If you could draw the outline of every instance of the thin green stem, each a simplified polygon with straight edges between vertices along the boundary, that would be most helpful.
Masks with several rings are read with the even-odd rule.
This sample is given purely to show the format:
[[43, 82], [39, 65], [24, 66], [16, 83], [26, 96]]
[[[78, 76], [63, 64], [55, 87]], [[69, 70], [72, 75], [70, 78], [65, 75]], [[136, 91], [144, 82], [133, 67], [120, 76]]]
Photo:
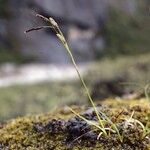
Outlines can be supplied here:
[[64, 46], [68, 53], [74, 66], [78, 76], [84, 88], [89, 100], [93, 107], [99, 122], [101, 126], [104, 130], [104, 134], [107, 135], [107, 133], [104, 127], [102, 120], [99, 115], [98, 111], [92, 99], [89, 91], [84, 80], [79, 71], [79, 69], [72, 54], [71, 50], [68, 45], [64, 36], [59, 27], [56, 28], [58, 29], [57, 36], [60, 40]]
[[[63, 43], [65, 47], [68, 52], [68, 53], [70, 56], [72, 62], [74, 66], [80, 80], [82, 84], [85, 89], [87, 95], [93, 107], [98, 119], [100, 124], [103, 129], [104, 127], [104, 126], [98, 112], [98, 110], [97, 110], [95, 105], [92, 99], [88, 89], [84, 80], [79, 71], [79, 69], [72, 54], [70, 49], [66, 41], [65, 43]], [[106, 130], [105, 133], [107, 136]], [[64, 37], [62, 33], [61, 33], [63, 37]]]
[[[105, 131], [103, 131], [106, 136], [107, 134], [107, 133], [105, 129], [103, 124], [103, 120], [100, 118], [99, 113], [92, 99], [89, 91], [83, 78], [80, 73], [77, 65], [70, 49], [63, 34], [58, 25], [56, 21], [52, 18], [47, 18], [41, 15], [37, 14], [36, 16], [41, 18], [47, 22], [49, 23], [49, 27], [53, 29], [56, 34], [56, 35], [62, 43], [67, 51], [75, 68], [75, 69], [82, 84], [89, 99], [93, 107], [99, 122], [99, 123], [103, 129]], [[26, 33], [31, 31], [38, 30], [43, 28], [47, 28], [47, 26], [43, 26], [41, 27], [33, 28], [29, 30], [26, 31]]]

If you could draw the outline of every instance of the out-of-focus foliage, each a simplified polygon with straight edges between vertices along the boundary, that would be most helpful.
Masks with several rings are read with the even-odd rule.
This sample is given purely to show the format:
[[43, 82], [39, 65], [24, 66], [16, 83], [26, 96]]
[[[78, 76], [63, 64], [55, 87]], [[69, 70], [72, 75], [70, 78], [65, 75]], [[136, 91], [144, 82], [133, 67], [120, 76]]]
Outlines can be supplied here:
[[111, 10], [110, 16], [107, 23], [106, 28], [106, 41], [107, 45], [106, 46], [106, 50], [104, 55], [114, 56], [122, 54], [122, 55], [126, 54], [130, 55], [131, 54], [138, 54], [142, 53], [149, 52], [150, 44], [150, 27], [149, 29], [150, 24], [148, 16], [141, 14], [134, 15], [132, 16], [124, 13], [118, 10]]
[[23, 56], [18, 52], [10, 50], [8, 50], [8, 49], [4, 47], [0, 47], [0, 64], [3, 63], [8, 62], [12, 62], [17, 64], [28, 63], [32, 62], [36, 59], [34, 57], [28, 56]]
[[0, 17], [2, 17], [6, 15], [6, 8], [7, 10], [6, 5], [8, 1], [9, 0], [0, 0]]
[[12, 118], [25, 115], [28, 114], [38, 114], [38, 113], [51, 111], [52, 109], [57, 108], [58, 105], [61, 106], [67, 103], [67, 104], [78, 103], [84, 103], [85, 101], [83, 92], [82, 88], [79, 83], [75, 82], [71, 83], [72, 82], [65, 83], [61, 83], [53, 82], [49, 84], [43, 83], [35, 85], [14, 86], [10, 87], [2, 88], [0, 90], [0, 121], [4, 121], [3, 120]]
[[[43, 112], [48, 112], [53, 108], [57, 106], [61, 106], [67, 104], [78, 104], [87, 102], [85, 94], [83, 88], [79, 82], [69, 82], [64, 83], [60, 82], [50, 82], [52, 83], [33, 85], [15, 86], [3, 88], [0, 89], [0, 121], [19, 116], [22, 116], [28, 114], [37, 114]], [[126, 83], [131, 83], [131, 85], [126, 86], [138, 92], [139, 86], [132, 86], [131, 88], [132, 83], [142, 84], [144, 89], [145, 82], [147, 85], [150, 81], [149, 77], [150, 71], [149, 67], [150, 65], [150, 55], [144, 55], [136, 59], [136, 56], [130, 56], [122, 58], [118, 58], [114, 60], [107, 59], [90, 65], [89, 71], [85, 77], [86, 81], [91, 92], [92, 93], [95, 83], [102, 81], [112, 81], [117, 79], [121, 77], [126, 79]], [[104, 89], [108, 98], [110, 93]], [[115, 84], [117, 88], [120, 82]]]

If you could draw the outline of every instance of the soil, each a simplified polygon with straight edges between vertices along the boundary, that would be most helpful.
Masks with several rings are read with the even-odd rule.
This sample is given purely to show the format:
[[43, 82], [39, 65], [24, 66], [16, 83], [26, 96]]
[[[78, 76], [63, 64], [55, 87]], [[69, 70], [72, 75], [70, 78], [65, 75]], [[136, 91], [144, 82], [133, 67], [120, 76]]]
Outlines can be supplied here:
[[[79, 117], [74, 115], [68, 108], [63, 108], [59, 110], [47, 114], [29, 117], [20, 118], [9, 121], [0, 125], [0, 149], [5, 150], [20, 150], [18, 149], [27, 150], [62, 150], [71, 149], [76, 150], [80, 149], [87, 150], [120, 150], [124, 149], [129, 150], [146, 150], [150, 149], [150, 106], [149, 102], [145, 99], [137, 100], [124, 100], [110, 99], [106, 100], [100, 104], [97, 104], [97, 108], [99, 112], [104, 112], [99, 114], [101, 118], [106, 119], [106, 115], [116, 125], [118, 129], [120, 134], [123, 138], [123, 141], [120, 140], [117, 132], [107, 132], [107, 136], [103, 134], [100, 136], [98, 136], [101, 131], [96, 127], [91, 125]], [[94, 109], [88, 106], [72, 106], [72, 109], [82, 116], [88, 120], [99, 123], [98, 122]], [[105, 127], [111, 128], [110, 124], [106, 122]], [[135, 121], [137, 118], [138, 122]], [[131, 119], [133, 121], [128, 121]]]

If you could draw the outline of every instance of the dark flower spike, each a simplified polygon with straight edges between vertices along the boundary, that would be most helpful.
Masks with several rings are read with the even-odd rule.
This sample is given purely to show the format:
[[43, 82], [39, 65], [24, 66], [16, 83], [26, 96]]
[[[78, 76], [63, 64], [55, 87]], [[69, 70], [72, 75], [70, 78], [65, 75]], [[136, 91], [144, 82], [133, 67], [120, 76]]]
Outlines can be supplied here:
[[44, 17], [43, 15], [37, 14], [36, 13], [36, 17], [38, 17], [49, 23], [51, 28], [56, 32], [56, 34], [60, 33], [60, 30], [58, 25], [54, 19], [50, 17], [51, 18]]
[[54, 29], [57, 34], [58, 32], [57, 33], [58, 29], [58, 26], [56, 22], [55, 23], [54, 19], [50, 18], [49, 19], [39, 14], [36, 14], [36, 17], [38, 17], [51, 24], [48, 26], [43, 26], [32, 28], [28, 30], [27, 30], [24, 32], [25, 34], [31, 32], [32, 31], [36, 31], [46, 28], [50, 28]]
[[25, 34], [33, 31], [37, 31], [45, 28], [51, 28], [51, 26], [41, 26], [33, 28], [27, 30], [24, 32]]

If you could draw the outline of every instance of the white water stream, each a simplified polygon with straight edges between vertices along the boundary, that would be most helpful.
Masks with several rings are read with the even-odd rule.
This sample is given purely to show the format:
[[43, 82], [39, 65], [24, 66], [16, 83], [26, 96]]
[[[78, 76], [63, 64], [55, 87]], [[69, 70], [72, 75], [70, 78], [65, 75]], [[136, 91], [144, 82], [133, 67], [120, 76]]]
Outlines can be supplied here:
[[[0, 66], [0, 87], [5, 87], [14, 85], [33, 84], [50, 81], [67, 81], [79, 79], [74, 68], [70, 65], [65, 65], [61, 66], [50, 64], [30, 64], [17, 66], [13, 64], [5, 64]], [[80, 71], [83, 76], [87, 70], [87, 65], [79, 65]]]

